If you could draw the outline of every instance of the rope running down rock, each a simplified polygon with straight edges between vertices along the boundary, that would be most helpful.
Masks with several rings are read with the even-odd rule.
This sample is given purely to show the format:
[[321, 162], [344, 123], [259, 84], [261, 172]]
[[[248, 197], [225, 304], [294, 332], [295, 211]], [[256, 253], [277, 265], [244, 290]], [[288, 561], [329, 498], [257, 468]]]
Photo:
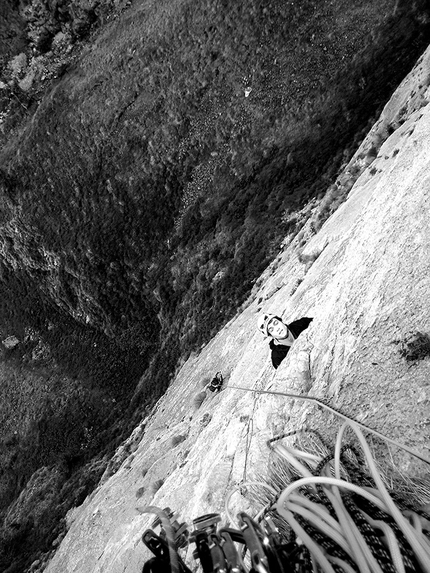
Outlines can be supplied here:
[[430, 465], [430, 459], [406, 446], [394, 440], [356, 420], [347, 416], [328, 404], [322, 400], [317, 398], [305, 395], [299, 395], [277, 391], [253, 389], [234, 386], [228, 386], [228, 388], [233, 389], [262, 394], [280, 395], [289, 398], [310, 402], [314, 403], [328, 410], [346, 421], [356, 425], [384, 440], [404, 450], [424, 462]]

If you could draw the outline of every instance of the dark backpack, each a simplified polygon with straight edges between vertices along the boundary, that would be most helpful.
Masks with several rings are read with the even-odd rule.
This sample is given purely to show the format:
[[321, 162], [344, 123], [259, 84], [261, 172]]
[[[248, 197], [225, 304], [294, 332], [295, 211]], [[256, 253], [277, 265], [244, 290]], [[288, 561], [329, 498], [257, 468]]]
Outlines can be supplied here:
[[208, 387], [208, 391], [209, 390], [213, 392], [218, 392], [221, 390], [223, 382], [223, 377], [221, 372], [217, 372], [215, 376]]

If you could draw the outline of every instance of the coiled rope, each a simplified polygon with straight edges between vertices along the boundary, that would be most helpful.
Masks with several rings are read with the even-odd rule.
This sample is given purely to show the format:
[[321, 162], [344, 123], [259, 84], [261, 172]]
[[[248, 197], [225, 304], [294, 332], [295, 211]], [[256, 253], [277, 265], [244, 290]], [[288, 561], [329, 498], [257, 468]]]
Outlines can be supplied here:
[[[351, 571], [350, 566], [325, 552], [316, 540], [302, 524], [301, 518], [306, 519], [309, 524], [334, 542], [351, 557], [361, 573], [381, 573], [388, 571], [402, 573], [406, 571], [402, 554], [400, 538], [395, 531], [400, 531], [409, 545], [415, 559], [423, 572], [430, 573], [430, 537], [424, 534], [424, 530], [430, 534], [430, 520], [415, 512], [408, 511], [402, 514], [384, 484], [371, 454], [370, 449], [361, 431], [354, 423], [346, 422], [339, 432], [335, 450], [335, 475], [314, 476], [304, 467], [300, 469], [296, 463], [294, 467], [304, 476], [286, 487], [279, 496], [275, 504], [276, 511], [287, 523], [309, 550], [315, 563], [319, 565], [324, 573], [335, 573], [334, 565], [339, 565], [346, 571]], [[358, 439], [375, 485], [375, 488], [361, 487], [340, 478], [340, 452], [342, 436], [347, 426], [352, 428]], [[350, 509], [351, 501], [347, 502], [344, 492], [350, 492], [366, 500], [378, 510], [384, 512], [388, 519], [383, 521], [373, 518], [361, 509], [358, 500], [356, 506], [360, 515], [372, 530], [382, 530], [386, 541], [387, 553], [391, 558], [392, 565], [386, 568], [382, 566], [383, 560], [378, 558], [378, 551], [372, 551], [362, 530], [353, 518]], [[320, 502], [316, 503], [307, 498], [305, 485], [319, 490]], [[288, 448], [281, 448], [276, 445], [273, 449], [290, 464], [292, 455]], [[337, 519], [321, 504], [321, 490], [331, 504]], [[302, 488], [303, 494], [296, 492]], [[331, 470], [327, 468], [329, 475]]]
[[[278, 516], [286, 522], [297, 538], [310, 552], [314, 569], [319, 566], [323, 573], [335, 573], [342, 570], [346, 573], [384, 573], [408, 573], [416, 570], [417, 565], [423, 573], [430, 573], [430, 517], [421, 511], [406, 510], [402, 513], [388, 491], [380, 475], [367, 443], [359, 427], [400, 448], [430, 465], [430, 460], [416, 451], [349, 417], [318, 398], [282, 392], [229, 386], [230, 388], [261, 394], [272, 394], [315, 403], [346, 421], [338, 432], [333, 458], [334, 464], [333, 470], [321, 456], [299, 450], [269, 440], [268, 445], [287, 462], [299, 479], [286, 487], [280, 494], [273, 496], [273, 488], [262, 482], [249, 482], [233, 489], [225, 500], [225, 508], [228, 519], [235, 524], [228, 507], [231, 496], [245, 485], [262, 487], [270, 492], [274, 500], [258, 514], [266, 513], [269, 508], [275, 509]], [[341, 478], [342, 452], [346, 449], [341, 444], [347, 426], [355, 432], [364, 455], [375, 487], [357, 485]], [[339, 548], [330, 553], [326, 546]], [[314, 475], [322, 468], [322, 475]], [[381, 544], [381, 533], [384, 540]]]

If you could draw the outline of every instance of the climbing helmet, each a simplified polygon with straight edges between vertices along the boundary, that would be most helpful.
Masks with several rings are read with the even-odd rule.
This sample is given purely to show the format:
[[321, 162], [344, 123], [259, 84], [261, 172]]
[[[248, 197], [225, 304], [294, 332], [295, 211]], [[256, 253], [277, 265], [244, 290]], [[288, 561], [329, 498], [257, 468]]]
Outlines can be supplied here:
[[268, 313], [264, 313], [259, 316], [257, 324], [259, 330], [266, 336], [270, 335], [269, 334], [267, 329], [270, 322], [273, 318], [277, 318], [281, 320], [277, 315]]

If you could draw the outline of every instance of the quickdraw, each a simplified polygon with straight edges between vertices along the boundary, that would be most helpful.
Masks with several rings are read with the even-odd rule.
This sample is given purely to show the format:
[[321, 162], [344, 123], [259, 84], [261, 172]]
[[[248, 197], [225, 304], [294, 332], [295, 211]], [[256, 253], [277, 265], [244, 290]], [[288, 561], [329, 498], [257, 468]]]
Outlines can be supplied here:
[[[172, 523], [175, 534], [175, 551], [182, 547], [185, 537], [188, 545], [194, 544], [193, 557], [200, 562], [203, 573], [292, 573], [295, 569], [293, 560], [299, 553], [297, 543], [282, 542], [279, 533], [270, 520], [265, 521], [260, 525], [244, 512], [238, 514], [239, 529], [224, 527], [218, 528], [221, 518], [220, 514], [214, 513], [205, 515], [193, 520], [193, 531], [190, 533], [184, 524]], [[143, 573], [171, 573], [172, 569], [169, 554], [166, 530], [162, 526], [158, 535], [151, 529], [147, 529], [142, 536], [142, 540], [146, 547], [155, 555], [146, 562], [143, 568]], [[186, 565], [178, 555], [179, 573], [192, 573]], [[163, 512], [167, 520], [172, 514], [170, 508], [166, 508]], [[250, 566], [245, 565], [245, 552], [249, 552]], [[158, 518], [151, 526], [155, 527], [162, 524]]]

